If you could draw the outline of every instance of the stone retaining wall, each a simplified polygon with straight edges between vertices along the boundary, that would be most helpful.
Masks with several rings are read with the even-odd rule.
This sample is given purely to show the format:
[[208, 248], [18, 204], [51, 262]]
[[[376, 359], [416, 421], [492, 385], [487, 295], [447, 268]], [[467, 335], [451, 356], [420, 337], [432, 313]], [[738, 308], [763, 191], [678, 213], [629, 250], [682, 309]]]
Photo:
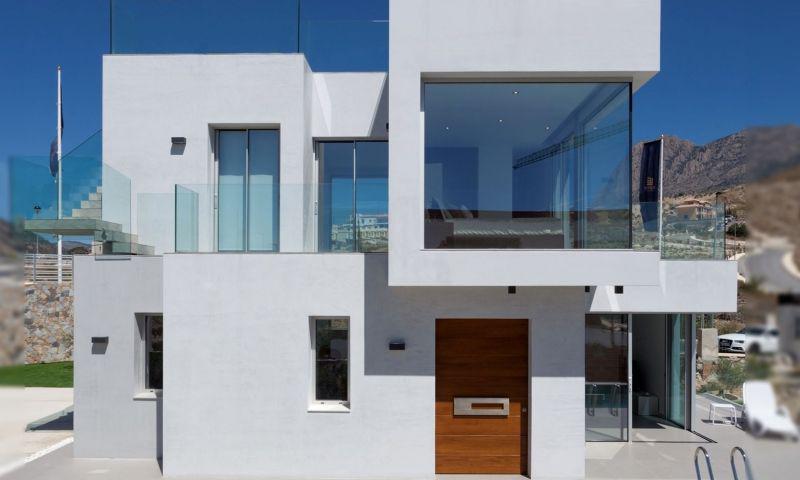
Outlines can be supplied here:
[[23, 363], [25, 355], [26, 330], [23, 320], [23, 314], [25, 302], [25, 295], [22, 284], [22, 265], [4, 261], [0, 256], [0, 366]]
[[73, 291], [71, 282], [66, 282], [59, 284], [55, 282], [37, 282], [26, 285], [26, 304], [24, 314], [24, 321], [27, 332], [26, 339], [25, 362], [29, 364], [35, 363], [67, 361], [72, 360], [74, 319], [73, 312]]

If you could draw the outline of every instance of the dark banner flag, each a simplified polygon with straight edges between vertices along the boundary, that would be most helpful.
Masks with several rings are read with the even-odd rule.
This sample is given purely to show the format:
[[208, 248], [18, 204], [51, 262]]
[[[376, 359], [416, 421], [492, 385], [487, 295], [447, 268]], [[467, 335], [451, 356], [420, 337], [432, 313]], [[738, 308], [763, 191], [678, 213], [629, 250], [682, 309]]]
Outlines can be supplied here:
[[658, 231], [659, 225], [660, 178], [661, 156], [661, 139], [645, 143], [644, 142], [642, 151], [640, 173], [639, 199], [644, 229], [646, 231]]

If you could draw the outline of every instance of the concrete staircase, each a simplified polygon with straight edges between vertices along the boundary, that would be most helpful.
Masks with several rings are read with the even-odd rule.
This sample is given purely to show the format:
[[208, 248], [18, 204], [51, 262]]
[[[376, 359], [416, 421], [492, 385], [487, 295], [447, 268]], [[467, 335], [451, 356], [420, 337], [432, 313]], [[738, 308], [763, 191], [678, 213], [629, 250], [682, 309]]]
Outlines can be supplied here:
[[94, 192], [89, 192], [87, 200], [80, 200], [80, 207], [72, 209], [69, 218], [87, 218], [100, 220], [102, 217], [102, 187], [96, 187]]
[[80, 201], [80, 207], [72, 209], [69, 216], [62, 219], [40, 219], [26, 220], [25, 225], [26, 230], [38, 233], [48, 233], [56, 235], [75, 236], [93, 236], [93, 253], [102, 254], [154, 255], [154, 247], [139, 243], [137, 235], [124, 232], [121, 224], [102, 220], [102, 187], [98, 186], [87, 195], [86, 199]]

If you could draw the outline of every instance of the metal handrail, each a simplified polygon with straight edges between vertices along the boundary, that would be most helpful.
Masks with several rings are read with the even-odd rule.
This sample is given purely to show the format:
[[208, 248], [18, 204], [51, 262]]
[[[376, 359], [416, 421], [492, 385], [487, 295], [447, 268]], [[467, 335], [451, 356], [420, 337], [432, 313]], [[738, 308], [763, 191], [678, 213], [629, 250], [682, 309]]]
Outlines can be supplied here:
[[696, 475], [697, 480], [703, 479], [700, 472], [699, 459], [698, 455], [701, 451], [705, 457], [708, 472], [710, 480], [714, 480], [714, 476], [709, 454], [705, 448], [699, 445], [695, 451], [694, 460]]
[[747, 480], [753, 480], [753, 477], [749, 459], [745, 451], [739, 446], [736, 446], [731, 449], [730, 458], [731, 469], [732, 469], [734, 480], [739, 480], [737, 468], [735, 462], [735, 453], [738, 451], [742, 457], [745, 468], [745, 471]]
[[591, 386], [589, 396], [591, 400], [589, 401], [591, 402], [589, 407], [587, 407], [587, 415], [590, 416], [595, 416], [595, 408], [596, 402], [595, 393], [597, 386], [596, 384], [591, 384]]
[[609, 407], [609, 413], [615, 417], [619, 415], [619, 410], [616, 405], [621, 396], [621, 386], [617, 383], [612, 389], [611, 399]]

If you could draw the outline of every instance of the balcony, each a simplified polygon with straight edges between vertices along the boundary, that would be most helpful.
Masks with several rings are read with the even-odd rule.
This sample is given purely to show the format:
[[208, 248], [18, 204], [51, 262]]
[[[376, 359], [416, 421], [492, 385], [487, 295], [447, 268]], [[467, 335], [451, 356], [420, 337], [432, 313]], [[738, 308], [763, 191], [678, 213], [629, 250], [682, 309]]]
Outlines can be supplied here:
[[23, 223], [22, 230], [29, 232], [28, 241], [35, 240], [37, 234], [42, 242], [34, 242], [40, 249], [40, 253], [54, 252], [55, 235], [70, 237], [79, 244], [90, 245], [89, 249], [95, 254], [152, 254], [154, 250], [152, 246], [140, 244], [137, 236], [131, 233], [131, 179], [102, 161], [102, 132], [98, 131], [61, 158], [61, 206], [59, 211], [57, 165], [49, 165], [49, 158], [42, 156], [11, 157], [11, 217], [15, 224]]
[[361, 179], [351, 187], [331, 183], [315, 184], [252, 184], [248, 185], [176, 184], [173, 193], [140, 193], [137, 197], [138, 210], [137, 231], [142, 238], [155, 245], [158, 252], [171, 253], [379, 253], [388, 251], [388, 217], [385, 182]]

